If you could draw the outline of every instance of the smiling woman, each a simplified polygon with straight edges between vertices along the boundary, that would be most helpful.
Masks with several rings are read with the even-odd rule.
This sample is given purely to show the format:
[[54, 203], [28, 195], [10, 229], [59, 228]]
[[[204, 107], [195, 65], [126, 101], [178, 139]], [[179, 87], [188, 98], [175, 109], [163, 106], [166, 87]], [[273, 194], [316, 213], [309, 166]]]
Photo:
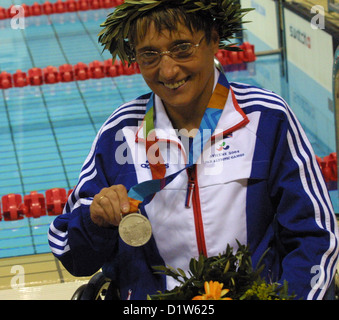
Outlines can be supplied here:
[[[238, 50], [225, 44], [241, 26], [241, 18], [246, 10], [233, 0], [126, 0], [107, 19], [98, 38], [113, 55], [130, 63], [135, 59], [139, 65], [142, 76], [151, 91], [121, 106], [107, 120], [100, 129], [82, 169], [78, 183], [69, 198], [64, 211], [51, 225], [49, 235], [51, 250], [73, 275], [89, 275], [102, 268], [104, 274], [118, 284], [122, 299], [145, 299], [156, 292], [170, 290], [178, 285], [178, 280], [154, 272], [153, 266], [167, 265], [187, 273], [191, 259], [200, 255], [213, 258], [223, 252], [228, 245], [236, 249], [240, 243], [249, 245], [253, 265], [257, 264], [264, 252], [262, 277], [272, 282], [289, 283], [289, 289], [299, 297], [310, 299], [322, 299], [334, 276], [339, 247], [336, 221], [323, 178], [310, 144], [291, 109], [281, 97], [269, 91], [245, 84], [229, 83], [224, 72], [215, 68], [214, 59], [219, 47]], [[144, 237], [135, 219], [128, 232], [133, 241], [124, 241], [119, 226], [124, 225], [128, 215], [137, 211], [143, 215], [143, 222], [151, 225], [152, 234], [148, 242], [140, 246], [134, 244]], [[316, 264], [322, 272], [323, 283], [312, 283], [312, 269]], [[122, 146], [129, 158], [126, 163], [120, 164], [116, 156]], [[187, 161], [172, 161], [180, 156]], [[188, 137], [177, 133], [190, 133]]]
[[[146, 82], [153, 92], [157, 94], [161, 99], [165, 107], [174, 128], [191, 130], [199, 127], [202, 118], [213, 90], [214, 82], [214, 57], [218, 50], [219, 38], [217, 33], [213, 30], [213, 39], [208, 43], [203, 31], [198, 31], [193, 34], [185, 25], [179, 24], [176, 31], [165, 30], [161, 32], [155, 29], [155, 24], [151, 24], [144, 38], [139, 41], [135, 46], [137, 61], [138, 63], [140, 59], [140, 54], [146, 54], [150, 50], [144, 51], [148, 48], [152, 48], [157, 54], [158, 58], [157, 60], [158, 64], [146, 65], [139, 63], [140, 70]], [[183, 59], [171, 53], [179, 47], [178, 41], [190, 47], [195, 47], [195, 50], [190, 50], [190, 55], [185, 55]]]

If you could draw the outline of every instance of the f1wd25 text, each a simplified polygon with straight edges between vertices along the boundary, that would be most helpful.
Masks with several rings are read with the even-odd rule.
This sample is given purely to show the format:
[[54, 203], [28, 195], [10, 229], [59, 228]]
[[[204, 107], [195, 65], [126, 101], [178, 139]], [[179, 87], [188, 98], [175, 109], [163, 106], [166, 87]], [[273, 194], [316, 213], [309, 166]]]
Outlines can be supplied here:
[[170, 315], [210, 315], [214, 314], [215, 310], [214, 309], [214, 305], [186, 305], [173, 305], [169, 304], [167, 307], [167, 314]]

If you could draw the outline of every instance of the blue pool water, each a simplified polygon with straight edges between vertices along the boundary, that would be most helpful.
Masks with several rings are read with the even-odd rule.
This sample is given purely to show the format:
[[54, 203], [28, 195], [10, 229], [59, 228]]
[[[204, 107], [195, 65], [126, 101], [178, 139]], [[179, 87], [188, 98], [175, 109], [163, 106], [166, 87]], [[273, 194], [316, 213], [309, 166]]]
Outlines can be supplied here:
[[[140, 74], [93, 80], [0, 90], [0, 180], [0, 196], [12, 193], [24, 195], [35, 190], [42, 193], [51, 188], [56, 187], [71, 189], [76, 183], [81, 166], [88, 153], [96, 133], [102, 124], [117, 106], [149, 91]], [[25, 29], [11, 29], [9, 20], [0, 20], [0, 71], [14, 72], [18, 69], [25, 71], [33, 67], [43, 68], [49, 65], [58, 66], [67, 63], [74, 65], [79, 62], [89, 63], [95, 60], [103, 61], [110, 58], [108, 53], [101, 53], [102, 49], [97, 42], [97, 35], [100, 30], [100, 24], [113, 9], [97, 10], [25, 18]], [[254, 63], [247, 64], [244, 70], [233, 71], [228, 73], [229, 80], [249, 83], [270, 89], [281, 95], [292, 105], [296, 106], [294, 110], [304, 127], [317, 155], [323, 157], [335, 151], [334, 128], [334, 120], [329, 117], [319, 122], [319, 116], [316, 108], [328, 102], [331, 94], [319, 86], [311, 79], [305, 80], [303, 73], [291, 64], [288, 71], [294, 74], [292, 82], [286, 83], [280, 72], [281, 63], [279, 56], [261, 57]], [[0, 258], [14, 256], [49, 252], [46, 234], [50, 223], [55, 217], [44, 216], [36, 219], [31, 218], [15, 221], [0, 221]], [[304, 85], [317, 87], [317, 98], [305, 96]], [[1, 0], [1, 6], [8, 7], [13, 3], [9, 0]], [[262, 44], [253, 36], [250, 41], [255, 43], [263, 51]], [[32, 4], [36, 0], [14, 1], [20, 3]], [[337, 193], [333, 193], [332, 199], [337, 208]]]

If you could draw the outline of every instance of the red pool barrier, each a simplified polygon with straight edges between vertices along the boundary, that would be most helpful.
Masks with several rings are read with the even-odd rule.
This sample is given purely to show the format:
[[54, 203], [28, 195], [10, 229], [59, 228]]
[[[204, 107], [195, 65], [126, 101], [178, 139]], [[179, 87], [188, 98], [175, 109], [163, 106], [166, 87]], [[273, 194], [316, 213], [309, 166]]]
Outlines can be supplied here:
[[75, 80], [86, 80], [90, 78], [88, 66], [84, 63], [80, 62], [74, 66], [75, 78]]
[[243, 63], [242, 56], [240, 55], [244, 52], [239, 51], [241, 52], [231, 51], [227, 51], [227, 56], [230, 62], [229, 64], [238, 64]]
[[[122, 63], [120, 62], [122, 61], [116, 60], [115, 59], [114, 66], [116, 66], [118, 75], [121, 76], [119, 75], [124, 75], [124, 67]], [[113, 60], [111, 59], [110, 59], [111, 61]]]
[[[65, 0], [67, 1], [58, 0], [53, 3], [47, 0], [42, 4], [35, 2], [30, 6], [23, 4], [19, 5], [24, 9], [24, 13], [26, 17], [31, 16], [49, 15], [54, 13], [59, 14], [70, 12], [101, 9], [104, 8], [111, 8], [123, 3], [123, 0]], [[0, 20], [5, 19], [11, 18], [17, 14], [17, 10], [12, 9], [13, 5], [7, 8], [0, 7]]]
[[63, 82], [70, 82], [75, 80], [74, 72], [73, 67], [73, 66], [69, 64], [65, 64], [60, 66], [59, 67], [59, 71], [60, 81]]
[[59, 73], [58, 68], [57, 68], [53, 66], [49, 66], [43, 69], [43, 79], [44, 83], [49, 84], [53, 84], [59, 82]]
[[10, 194], [2, 196], [1, 201], [2, 199], [2, 209], [4, 220], [7, 221], [19, 220], [23, 219], [27, 211], [22, 202], [22, 196], [19, 194]]
[[14, 87], [22, 87], [27, 86], [27, 77], [26, 73], [21, 71], [22, 70], [17, 70], [17, 72], [13, 74], [13, 79]]
[[12, 76], [8, 72], [4, 71], [0, 73], [0, 89], [7, 89], [12, 87], [13, 86], [12, 81]]
[[226, 56], [224, 52], [224, 50], [219, 50], [217, 54], [216, 53], [216, 58], [218, 59], [221, 64], [222, 65], [226, 65], [227, 61], [226, 60]]
[[335, 190], [337, 187], [337, 181], [338, 177], [337, 168], [337, 155], [336, 153], [332, 153], [327, 156], [324, 157], [322, 163], [322, 172], [326, 183], [329, 190]]
[[124, 75], [132, 75], [138, 73], [140, 73], [140, 70], [137, 63], [132, 63], [129, 67], [127, 64], [123, 66], [124, 71]]
[[92, 9], [100, 9], [102, 8], [101, 3], [99, 0], [92, 0], [90, 3], [91, 10]]
[[[58, 82], [80, 81], [90, 79], [99, 79], [105, 77], [114, 77], [124, 75], [130, 75], [140, 73], [140, 70], [137, 63], [132, 63], [129, 67], [127, 63], [123, 63], [119, 60], [116, 60], [113, 65], [111, 58], [105, 61], [93, 61], [88, 65], [82, 62], [80, 62], [73, 66], [68, 64], [57, 67], [53, 66], [48, 66], [42, 69], [38, 68], [33, 68], [28, 70], [27, 74], [19, 70], [14, 74], [12, 75], [6, 72], [0, 73], [0, 89], [7, 89], [12, 87], [14, 82], [14, 87], [22, 87], [28, 85], [35, 86], [45, 84], [54, 84]], [[248, 43], [245, 43], [239, 46], [244, 50], [236, 53], [220, 49], [216, 56], [223, 66], [237, 69], [241, 67], [246, 68], [245, 62], [251, 62], [255, 60], [254, 46]], [[54, 3], [60, 5], [60, 0], [59, 3]]]
[[245, 62], [250, 62], [255, 61], [256, 58], [255, 54], [254, 45], [253, 45], [248, 42], [244, 42], [241, 46], [243, 50], [243, 56], [242, 60]]
[[63, 13], [67, 12], [66, 2], [64, 2], [61, 0], [57, 0], [53, 5], [54, 13]]
[[14, 7], [14, 5], [12, 5], [8, 8], [7, 9], [7, 18], [13, 18], [17, 13], [17, 11]]
[[85, 11], [90, 9], [90, 6], [88, 0], [79, 0], [76, 2], [77, 8], [77, 10], [80, 11]]
[[37, 218], [46, 215], [46, 210], [45, 199], [44, 195], [39, 193], [36, 191], [32, 191], [29, 195], [25, 195], [24, 198], [24, 204], [27, 208], [26, 217], [30, 217]]
[[50, 216], [54, 216], [62, 214], [63, 209], [73, 189], [67, 190], [63, 188], [53, 188], [45, 191], [45, 195], [36, 191], [33, 191], [23, 197], [19, 194], [14, 194], [14, 193], [5, 195], [1, 197], [2, 211], [0, 207], [0, 222], [4, 217], [4, 221], [11, 221], [20, 220], [26, 217], [29, 218], [38, 218], [47, 214]]
[[114, 77], [118, 76], [117, 66], [116, 68], [116, 66], [112, 64], [112, 59], [109, 59], [104, 61], [104, 67], [106, 76], [110, 77]]
[[[39, 16], [43, 14], [44, 13], [43, 11], [43, 7], [39, 4], [36, 2], [34, 2], [32, 6], [31, 4], [30, 11], [31, 15], [34, 16]], [[25, 14], [26, 16], [26, 12], [25, 10]]]
[[1, 7], [0, 8], [0, 20], [6, 19], [8, 18], [7, 14], [7, 10], [5, 8]]
[[73, 0], [67, 0], [66, 3], [66, 8], [67, 12], [73, 12], [78, 11], [77, 1]]
[[327, 189], [330, 190], [335, 190], [338, 188], [337, 183], [338, 179], [337, 164], [337, 153], [334, 152], [323, 158], [316, 156], [317, 161], [319, 165], [325, 181]]
[[54, 13], [54, 8], [52, 4], [48, 1], [47, 1], [41, 5], [42, 9], [42, 14], [49, 15]]
[[46, 199], [47, 211], [48, 215], [58, 215], [62, 214], [63, 209], [67, 201], [67, 197], [66, 190], [62, 188], [54, 188], [46, 191]]
[[33, 68], [28, 70], [28, 84], [32, 85], [33, 86], [39, 85], [43, 84], [43, 77], [42, 70], [39, 68]]
[[126, 63], [125, 65], [120, 62], [122, 61], [116, 60], [113, 65], [112, 60], [113, 59], [108, 59], [104, 61], [104, 67], [105, 73], [107, 77], [114, 77], [122, 75], [129, 75], [131, 74], [140, 73], [140, 70], [135, 62], [129, 68]]
[[116, 6], [116, 4], [114, 0], [102, 0], [102, 8], [110, 8]]
[[[31, 7], [25, 4], [21, 4], [20, 6], [22, 7], [24, 16], [27, 17], [31, 16], [32, 15], [31, 8]], [[17, 12], [18, 14], [18, 11]]]
[[99, 79], [105, 77], [105, 70], [104, 63], [100, 61], [94, 61], [89, 64], [89, 69], [91, 78], [95, 79]]

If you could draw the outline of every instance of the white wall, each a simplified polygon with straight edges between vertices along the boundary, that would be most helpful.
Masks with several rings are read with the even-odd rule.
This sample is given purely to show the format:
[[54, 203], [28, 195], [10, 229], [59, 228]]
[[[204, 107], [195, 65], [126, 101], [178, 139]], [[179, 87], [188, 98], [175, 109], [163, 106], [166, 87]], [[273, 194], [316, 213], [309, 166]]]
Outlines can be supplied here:
[[[241, 0], [241, 6], [244, 8], [254, 8], [256, 9], [250, 12], [244, 17], [244, 21], [251, 21], [250, 23], [244, 24], [244, 28], [254, 34], [264, 42], [268, 47], [272, 49], [276, 49], [279, 47], [278, 40], [277, 22], [276, 7], [276, 3], [272, 0]], [[258, 50], [267, 50], [264, 48], [258, 48]]]

